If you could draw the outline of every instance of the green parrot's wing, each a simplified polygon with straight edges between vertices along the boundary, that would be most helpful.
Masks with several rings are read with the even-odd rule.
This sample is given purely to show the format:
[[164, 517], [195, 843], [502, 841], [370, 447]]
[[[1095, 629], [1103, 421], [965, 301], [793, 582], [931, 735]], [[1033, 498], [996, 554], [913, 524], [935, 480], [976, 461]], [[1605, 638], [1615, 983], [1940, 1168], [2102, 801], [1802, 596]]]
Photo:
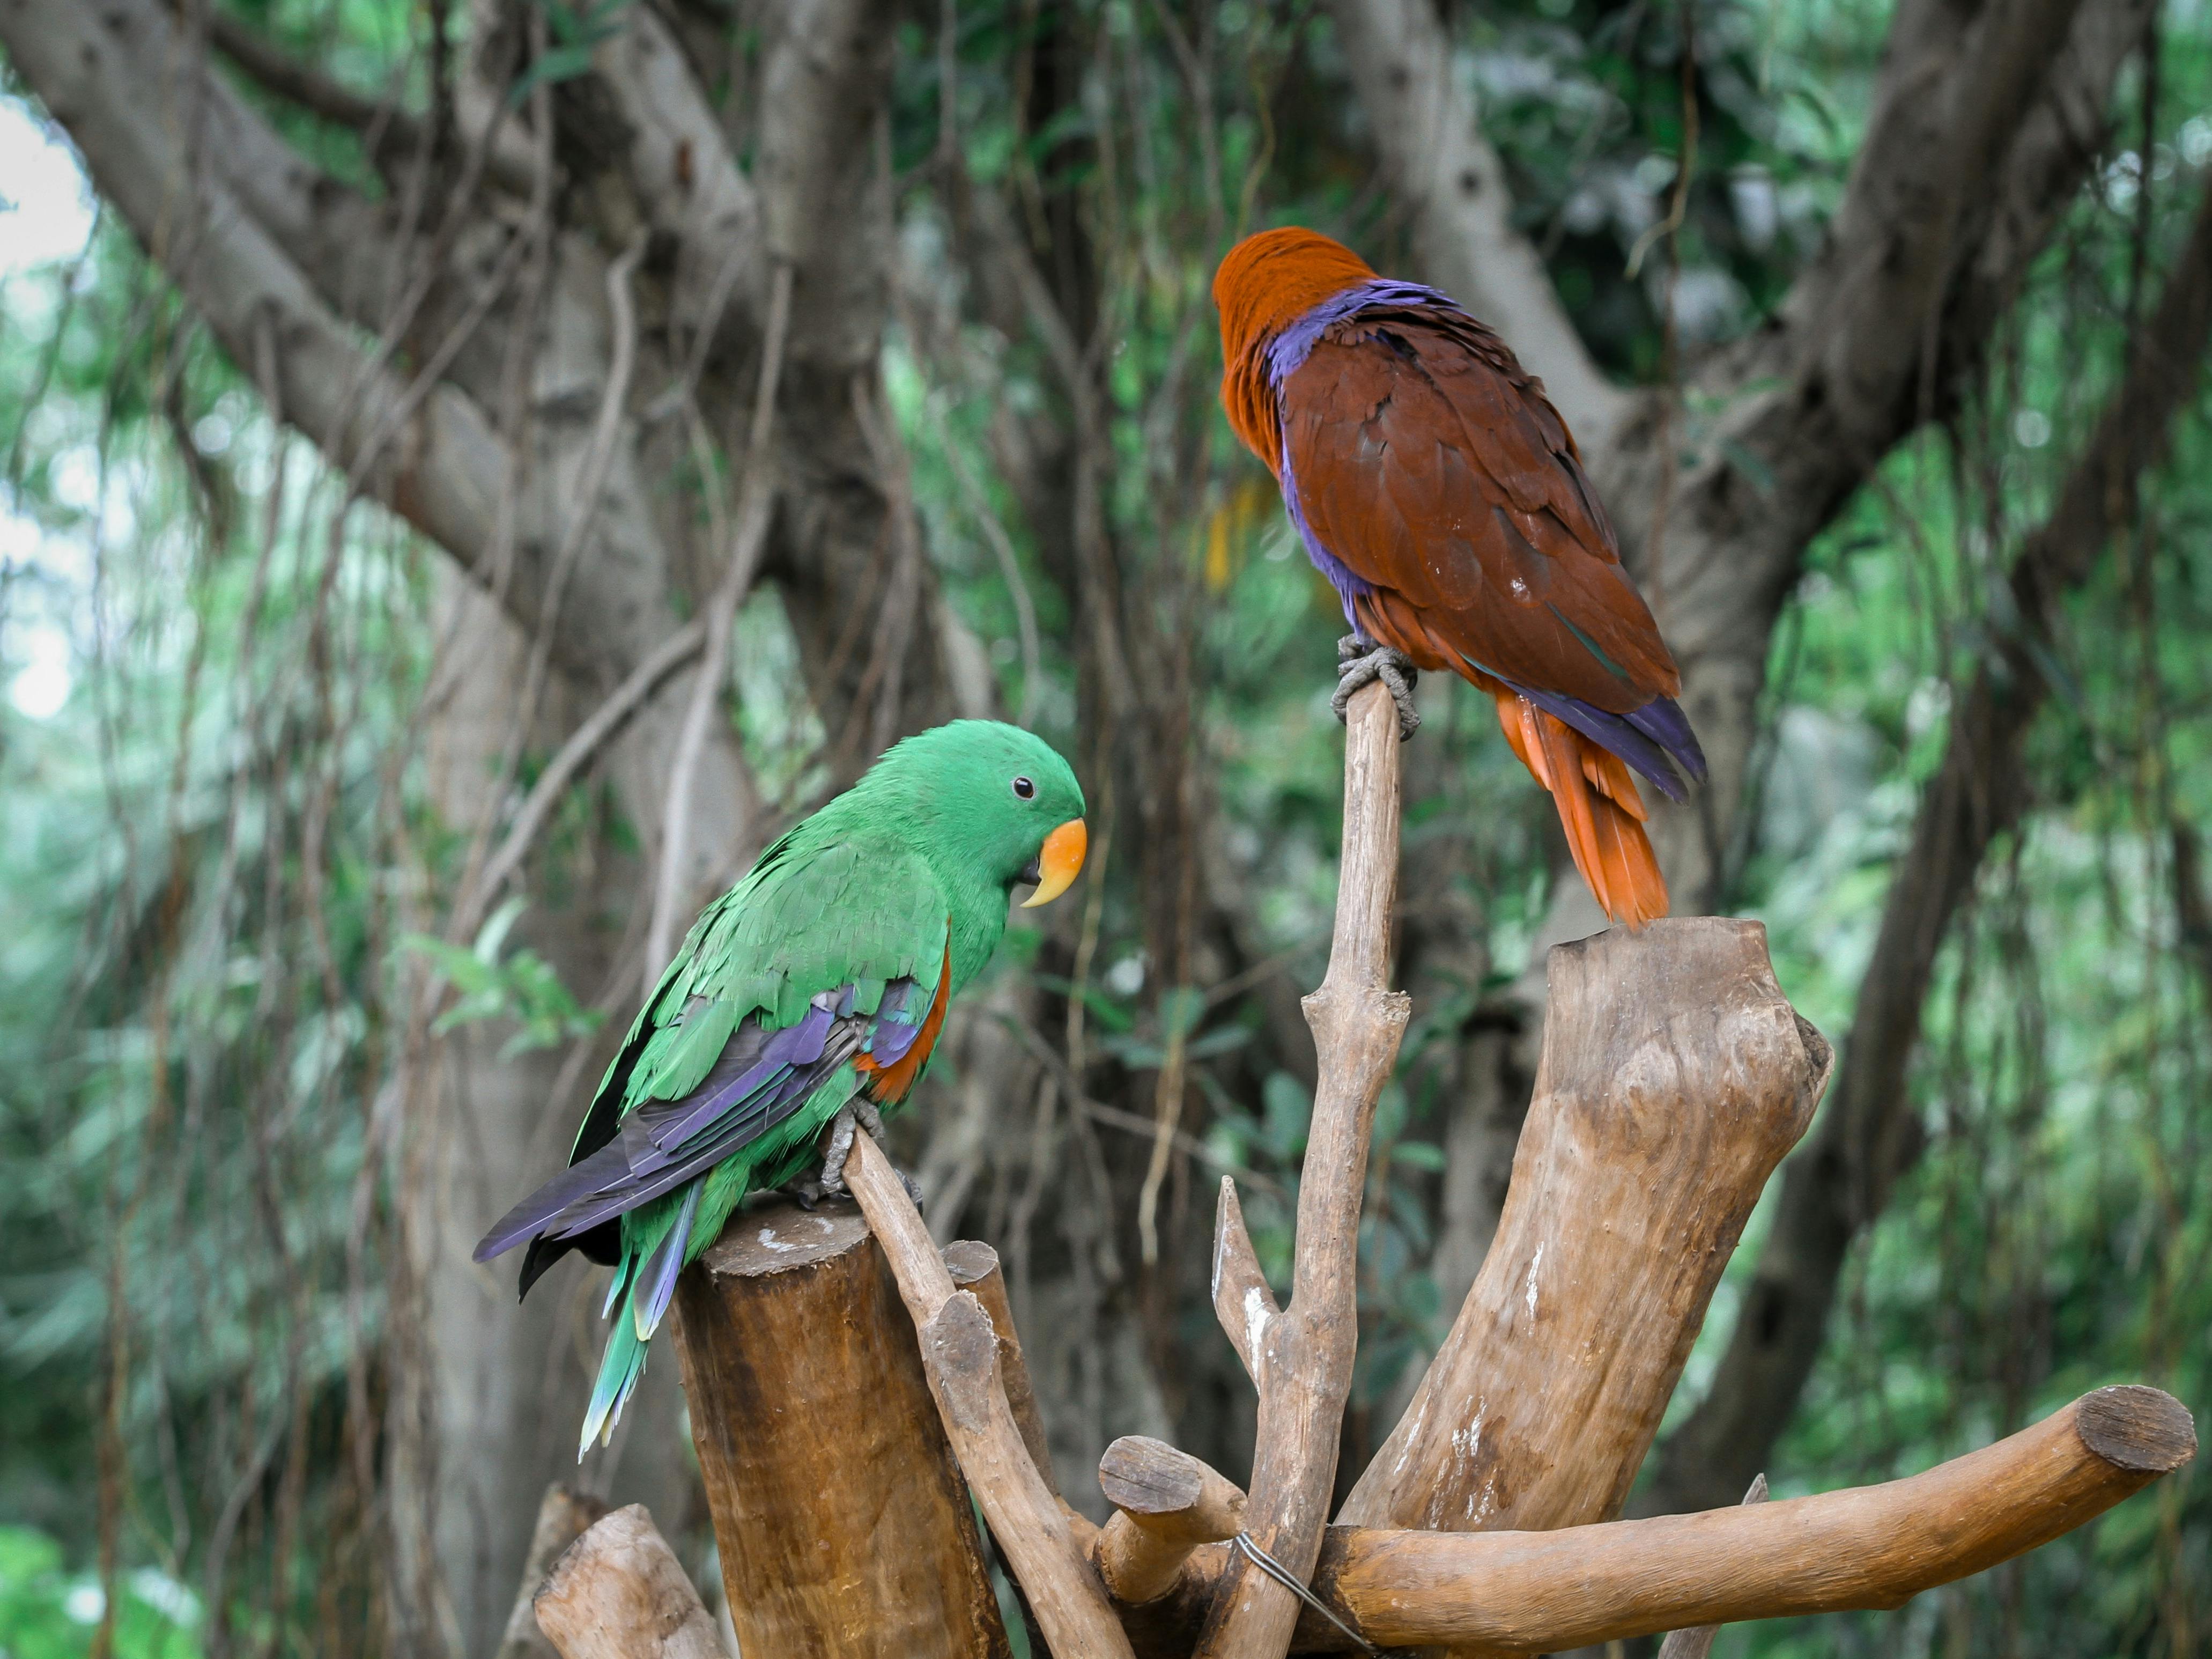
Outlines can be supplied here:
[[570, 1168], [514, 1207], [477, 1248], [481, 1261], [535, 1237], [525, 1285], [567, 1245], [731, 1157], [796, 1113], [841, 1068], [910, 1074], [924, 1034], [933, 1036], [946, 973], [948, 920], [944, 896], [924, 863], [909, 854], [843, 842], [798, 855], [786, 840], [701, 917], [631, 1029], [579, 1134]]

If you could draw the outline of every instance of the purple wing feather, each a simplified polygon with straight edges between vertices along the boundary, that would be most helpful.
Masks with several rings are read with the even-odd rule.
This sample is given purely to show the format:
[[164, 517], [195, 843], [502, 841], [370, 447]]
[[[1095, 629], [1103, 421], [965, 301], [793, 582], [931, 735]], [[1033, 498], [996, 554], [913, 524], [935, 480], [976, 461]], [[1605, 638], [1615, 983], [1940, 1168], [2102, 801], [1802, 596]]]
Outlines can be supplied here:
[[738, 1028], [699, 1086], [676, 1101], [648, 1101], [624, 1116], [616, 1138], [552, 1178], [513, 1208], [477, 1244], [474, 1259], [485, 1261], [533, 1237], [572, 1238], [669, 1192], [750, 1144], [798, 1109], [828, 1077], [869, 1044], [880, 1064], [893, 1064], [911, 1048], [921, 1027], [904, 1018], [915, 982], [901, 979], [887, 988], [875, 1016], [854, 1012], [856, 988], [849, 986], [817, 999], [799, 1024], [769, 1031], [754, 1018]]
[[1701, 750], [1674, 699], [1660, 697], [1625, 715], [1603, 711], [1576, 697], [1504, 681], [1532, 703], [1594, 740], [1648, 778], [1669, 798], [1680, 803], [1686, 798], [1685, 787], [1674, 765], [1678, 761], [1694, 780], [1703, 781], [1707, 768]]
[[634, 1293], [632, 1305], [635, 1332], [641, 1342], [650, 1340], [665, 1313], [684, 1262], [704, 1183], [697, 1182], [691, 1187], [673, 1224], [652, 1255], [640, 1270], [639, 1281], [644, 1296], [641, 1301]]

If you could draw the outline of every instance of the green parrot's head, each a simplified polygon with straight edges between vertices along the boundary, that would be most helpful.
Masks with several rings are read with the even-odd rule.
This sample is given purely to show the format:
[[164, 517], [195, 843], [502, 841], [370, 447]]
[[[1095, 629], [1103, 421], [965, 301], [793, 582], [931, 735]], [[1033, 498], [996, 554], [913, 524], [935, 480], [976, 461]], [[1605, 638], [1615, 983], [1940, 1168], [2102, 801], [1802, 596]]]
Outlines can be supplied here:
[[1030, 732], [999, 721], [957, 720], [918, 733], [888, 750], [860, 784], [934, 859], [945, 857], [1007, 890], [1024, 882], [1036, 887], [1025, 906], [1042, 905], [1066, 891], [1081, 869], [1087, 848], [1084, 796], [1070, 766], [1051, 746]]

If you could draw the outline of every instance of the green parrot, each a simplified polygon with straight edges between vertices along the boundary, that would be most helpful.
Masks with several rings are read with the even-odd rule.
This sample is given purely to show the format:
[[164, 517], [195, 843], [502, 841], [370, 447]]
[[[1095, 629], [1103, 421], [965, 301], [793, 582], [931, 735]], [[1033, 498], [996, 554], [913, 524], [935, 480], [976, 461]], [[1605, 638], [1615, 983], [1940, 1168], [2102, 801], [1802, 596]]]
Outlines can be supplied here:
[[842, 1190], [842, 1170], [856, 1128], [879, 1133], [880, 1115], [905, 1101], [940, 1034], [948, 1000], [986, 965], [1002, 936], [1012, 889], [1035, 884], [1027, 907], [1049, 902], [1073, 882], [1087, 851], [1084, 797], [1067, 763], [1036, 736], [1003, 723], [962, 720], [914, 736], [891, 748], [855, 784], [769, 846], [743, 879], [702, 913], [634, 1023], [580, 1126], [568, 1169], [511, 1210], [476, 1247], [481, 1262], [527, 1241], [520, 1292], [571, 1249], [616, 1269], [604, 1311], [616, 1316], [582, 1430], [579, 1455], [611, 1433], [643, 1369], [647, 1344], [666, 1312], [680, 1269], [705, 1250], [745, 1194], [797, 1183], [804, 1197]]

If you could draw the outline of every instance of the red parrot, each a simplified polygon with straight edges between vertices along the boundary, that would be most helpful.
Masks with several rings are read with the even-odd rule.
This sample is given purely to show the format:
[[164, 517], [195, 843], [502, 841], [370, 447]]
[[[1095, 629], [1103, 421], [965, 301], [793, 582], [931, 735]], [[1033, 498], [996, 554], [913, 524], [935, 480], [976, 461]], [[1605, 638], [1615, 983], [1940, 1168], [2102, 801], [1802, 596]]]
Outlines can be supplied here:
[[1647, 606], [1620, 565], [1616, 538], [1564, 421], [1498, 336], [1437, 289], [1382, 277], [1344, 246], [1310, 230], [1287, 227], [1252, 235], [1228, 252], [1213, 281], [1225, 362], [1222, 398], [1236, 433], [1271, 469], [1310, 559], [1339, 592], [1352, 635], [1340, 644], [1339, 717], [1352, 690], [1381, 678], [1397, 702], [1404, 737], [1419, 723], [1409, 695], [1415, 670], [1448, 668], [1493, 696], [1508, 743], [1554, 799], [1575, 862], [1605, 912], [1632, 927], [1668, 913], [1668, 892], [1649, 841], [1633, 769], [1678, 801], [1706, 763], [1677, 701], [1680, 678]]

